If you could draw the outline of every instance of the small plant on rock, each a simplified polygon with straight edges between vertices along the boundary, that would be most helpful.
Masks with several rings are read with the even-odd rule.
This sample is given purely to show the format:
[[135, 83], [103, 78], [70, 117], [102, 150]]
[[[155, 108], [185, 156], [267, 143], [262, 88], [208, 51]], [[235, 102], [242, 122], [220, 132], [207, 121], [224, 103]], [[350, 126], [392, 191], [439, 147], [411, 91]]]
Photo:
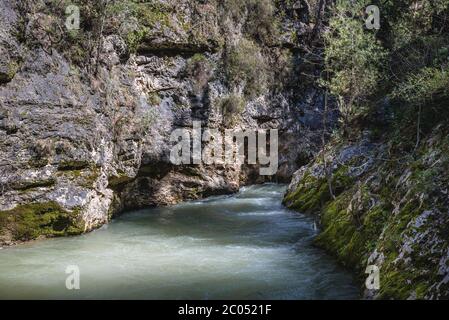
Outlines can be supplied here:
[[232, 126], [244, 110], [245, 106], [245, 100], [240, 96], [232, 94], [220, 100], [220, 106], [223, 117], [224, 125], [227, 126]]

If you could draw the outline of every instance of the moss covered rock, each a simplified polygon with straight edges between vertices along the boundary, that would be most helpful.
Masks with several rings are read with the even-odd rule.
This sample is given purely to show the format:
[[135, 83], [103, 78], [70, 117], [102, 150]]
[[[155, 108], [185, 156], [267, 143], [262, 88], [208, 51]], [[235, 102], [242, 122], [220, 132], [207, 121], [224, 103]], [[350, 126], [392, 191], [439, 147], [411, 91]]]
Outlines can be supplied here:
[[18, 206], [12, 210], [4, 211], [0, 211], [0, 235], [4, 238], [9, 237], [11, 242], [32, 240], [42, 236], [49, 237], [81, 234], [84, 230], [83, 224], [78, 221], [78, 217], [76, 212], [70, 212], [63, 209], [57, 202], [47, 202], [43, 203], [34, 203]]
[[[416, 157], [403, 157], [398, 161], [386, 153], [383, 144], [376, 144], [362, 152], [351, 153], [350, 158], [344, 155], [350, 149], [355, 150], [362, 145], [357, 143], [349, 145], [331, 144], [327, 147], [324, 157], [328, 159], [333, 174], [328, 179], [324, 176], [322, 156], [299, 171], [294, 179], [284, 200], [285, 204], [296, 210], [319, 214], [322, 230], [315, 240], [316, 245], [325, 249], [336, 257], [342, 264], [355, 270], [362, 284], [367, 276], [365, 272], [367, 266], [376, 265], [380, 270], [380, 290], [365, 290], [365, 297], [384, 299], [439, 299], [449, 297], [449, 254], [448, 250], [449, 238], [448, 228], [449, 220], [447, 189], [449, 177], [446, 171], [448, 160], [447, 133], [438, 126], [417, 151]], [[335, 191], [332, 197], [329, 191], [329, 183]]]
[[1, 61], [0, 66], [0, 83], [5, 83], [11, 81], [14, 76], [18, 70], [19, 69], [19, 65], [16, 61], [10, 60], [7, 59], [6, 62]]

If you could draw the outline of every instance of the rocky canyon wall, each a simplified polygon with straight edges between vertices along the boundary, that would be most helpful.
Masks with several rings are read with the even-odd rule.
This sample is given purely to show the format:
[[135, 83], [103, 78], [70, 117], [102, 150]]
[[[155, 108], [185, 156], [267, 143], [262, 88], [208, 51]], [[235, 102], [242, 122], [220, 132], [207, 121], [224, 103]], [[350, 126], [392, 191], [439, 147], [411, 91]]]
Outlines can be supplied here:
[[[267, 181], [288, 181], [294, 171], [313, 156], [321, 140], [321, 112], [324, 102], [323, 94], [313, 86], [309, 78], [321, 72], [313, 63], [313, 54], [304, 49], [308, 42], [314, 41], [315, 21], [322, 9], [303, 1], [191, 1], [187, 0], [145, 1], [31, 1], [5, 0], [0, 3], [0, 50], [2, 57], [0, 68], [0, 244], [11, 244], [40, 237], [78, 234], [99, 227], [124, 210], [159, 205], [166, 205], [210, 195], [234, 192], [243, 184]], [[175, 166], [169, 161], [171, 132], [178, 128], [192, 128], [193, 121], [200, 121], [203, 128], [275, 129], [279, 129], [280, 153], [278, 174], [268, 178], [259, 176], [256, 168], [243, 165], [191, 165]], [[79, 7], [81, 20], [79, 30], [68, 30], [66, 9], [71, 3]]]

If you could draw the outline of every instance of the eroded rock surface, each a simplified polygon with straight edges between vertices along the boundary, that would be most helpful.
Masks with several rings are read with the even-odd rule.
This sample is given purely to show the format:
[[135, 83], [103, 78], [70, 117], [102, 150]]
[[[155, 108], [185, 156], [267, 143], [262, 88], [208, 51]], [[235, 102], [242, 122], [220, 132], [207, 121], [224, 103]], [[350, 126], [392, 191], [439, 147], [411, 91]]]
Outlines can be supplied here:
[[[138, 4], [131, 1], [113, 1], [106, 11], [99, 11], [97, 1], [80, 2], [81, 30], [67, 31], [65, 25], [65, 9], [50, 1], [24, 1], [6, 0], [1, 2], [0, 52], [2, 56], [0, 70], [0, 244], [10, 244], [43, 236], [55, 236], [82, 233], [105, 224], [113, 215], [130, 208], [171, 204], [208, 195], [235, 192], [241, 184], [267, 181], [255, 173], [259, 169], [240, 165], [226, 166], [174, 166], [169, 162], [171, 132], [177, 128], [191, 128], [193, 121], [201, 121], [203, 128], [280, 129], [280, 166], [277, 176], [268, 179], [286, 182], [295, 170], [312, 156], [320, 142], [321, 114], [324, 96], [300, 76], [305, 71], [313, 73], [320, 72], [302, 61], [301, 45], [312, 37], [313, 26], [308, 13], [310, 8], [300, 3], [262, 1], [264, 8], [252, 1], [249, 7], [234, 1], [152, 1]], [[231, 99], [242, 102], [243, 109], [237, 111], [224, 108]], [[256, 78], [250, 78], [238, 68], [261, 69]], [[254, 61], [241, 61], [242, 57], [252, 59], [248, 52], [255, 52], [257, 68], [253, 68]], [[272, 30], [270, 19], [276, 19], [277, 30]], [[241, 64], [235, 66], [225, 61], [236, 61]], [[262, 20], [254, 20], [256, 11]], [[226, 58], [235, 55], [236, 59]]]

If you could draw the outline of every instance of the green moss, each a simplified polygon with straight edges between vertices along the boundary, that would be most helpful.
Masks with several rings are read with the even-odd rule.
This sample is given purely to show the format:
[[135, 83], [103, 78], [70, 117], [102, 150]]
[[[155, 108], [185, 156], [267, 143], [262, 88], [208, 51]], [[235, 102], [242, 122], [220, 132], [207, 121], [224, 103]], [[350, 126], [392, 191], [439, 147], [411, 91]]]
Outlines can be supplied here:
[[153, 106], [156, 106], [160, 104], [161, 103], [161, 99], [157, 93], [155, 92], [153, 92], [148, 94], [148, 103]]
[[65, 171], [73, 171], [83, 169], [89, 166], [89, 163], [86, 161], [80, 160], [82, 161], [74, 160], [69, 160], [67, 161], [61, 161], [58, 165], [58, 170]]
[[51, 179], [35, 181], [27, 182], [23, 182], [16, 186], [14, 186], [14, 189], [23, 191], [40, 187], [50, 187], [54, 185], [55, 184], [55, 180], [53, 178], [49, 178]]
[[[411, 236], [421, 230], [415, 230], [412, 222], [425, 210], [432, 205], [415, 195], [429, 190], [429, 181], [435, 181], [435, 169], [425, 169], [414, 161], [410, 185], [411, 191], [404, 196], [405, 191], [396, 187], [398, 177], [383, 180], [383, 186], [374, 196], [371, 185], [352, 185], [352, 180], [347, 178], [343, 169], [339, 169], [334, 175], [332, 180], [338, 195], [335, 200], [330, 199], [323, 188], [324, 180], [317, 179], [306, 173], [302, 183], [296, 192], [286, 197], [302, 210], [313, 208], [321, 213], [321, 222], [323, 230], [315, 240], [315, 244], [333, 254], [344, 265], [355, 269], [362, 283], [366, 276], [364, 272], [367, 264], [367, 257], [376, 249], [383, 253], [384, 259], [381, 269], [381, 287], [376, 297], [382, 299], [405, 299], [411, 297], [421, 299], [425, 298], [437, 272], [430, 270], [428, 254], [419, 250], [419, 245], [410, 252], [411, 261], [406, 266], [403, 259], [398, 259], [400, 249], [407, 234]], [[397, 214], [393, 213], [392, 199], [397, 197], [404, 203]], [[398, 169], [397, 176], [403, 175], [403, 171]], [[372, 206], [373, 197], [377, 199], [376, 205]]]
[[419, 299], [424, 299], [427, 293], [429, 288], [429, 284], [425, 282], [423, 282], [416, 285], [415, 293], [416, 291], [416, 298]]
[[421, 274], [418, 269], [412, 267], [404, 268], [397, 266], [391, 258], [385, 261], [380, 273], [380, 290], [378, 294], [378, 299], [406, 299], [410, 297], [414, 297], [417, 299], [425, 299], [427, 293], [430, 287], [429, 277]]
[[76, 182], [79, 185], [88, 188], [92, 188], [93, 184], [97, 181], [99, 176], [101, 172], [99, 168], [95, 167], [91, 167], [93, 168], [82, 169], [70, 170], [62, 170], [58, 172], [58, 177], [64, 177]]
[[20, 66], [19, 65], [16, 61], [12, 60], [6, 65], [6, 69], [4, 72], [0, 72], [0, 83], [5, 83], [11, 81], [17, 72]]
[[291, 195], [287, 197], [287, 201], [292, 200], [292, 202], [289, 207], [296, 210], [307, 213], [315, 212], [319, 211], [323, 203], [330, 199], [330, 195], [329, 190], [327, 185], [324, 180], [318, 183], [318, 188], [308, 188], [304, 185], [299, 188]]
[[[306, 172], [298, 188], [294, 192], [287, 194], [284, 200], [284, 204], [293, 209], [307, 213], [315, 213], [320, 211], [324, 205], [332, 198], [328, 181], [326, 178], [317, 178], [313, 176], [308, 172]], [[337, 196], [350, 187], [351, 187], [354, 179], [348, 175], [348, 169], [346, 166], [342, 166], [331, 176], [331, 184], [333, 195]]]
[[407, 299], [411, 290], [410, 286], [407, 282], [407, 277], [403, 273], [399, 271], [385, 272], [385, 270], [381, 270], [381, 278], [380, 282], [381, 290], [378, 297], [381, 299], [390, 299], [394, 298], [399, 299]]
[[[424, 299], [433, 280], [432, 279], [437, 276], [437, 271], [424, 271], [437, 267], [429, 265], [428, 252], [419, 251], [419, 247], [413, 248], [410, 254], [411, 259], [410, 264], [404, 265], [403, 260], [397, 260], [398, 255], [406, 234], [413, 232], [419, 232], [419, 230], [414, 230], [410, 223], [414, 221], [425, 209], [420, 207], [420, 204], [415, 201], [410, 201], [395, 215], [391, 215], [386, 225], [382, 239], [378, 242], [377, 246], [381, 248], [386, 257], [382, 267], [382, 277], [381, 289], [379, 293], [379, 298], [384, 299], [404, 299], [413, 296], [419, 299]], [[414, 187], [419, 187], [415, 183]], [[423, 204], [424, 208], [427, 205]]]
[[386, 210], [383, 206], [378, 206], [373, 208], [367, 212], [364, 216], [363, 221], [363, 231], [365, 234], [367, 240], [365, 244], [365, 248], [366, 252], [371, 252], [376, 248], [378, 238], [382, 232], [390, 215], [390, 212]]
[[3, 231], [9, 230], [13, 236], [13, 240], [23, 240], [23, 241], [35, 239], [41, 236], [49, 237], [81, 234], [84, 230], [83, 225], [76, 221], [78, 217], [75, 212], [69, 212], [63, 209], [60, 205], [55, 202], [47, 202], [43, 203], [34, 203], [18, 206], [12, 210], [4, 211], [0, 211], [0, 229]]
[[130, 176], [123, 173], [122, 173], [117, 176], [116, 176], [109, 178], [109, 186], [111, 187], [115, 187], [131, 181], [134, 178], [128, 177]]
[[49, 160], [45, 158], [33, 158], [29, 160], [28, 163], [29, 166], [35, 168], [41, 168], [47, 166], [49, 162]]
[[143, 40], [148, 32], [148, 28], [140, 26], [138, 29], [131, 31], [127, 34], [126, 33], [125, 39], [128, 49], [129, 53], [136, 53], [138, 49]]
[[336, 255], [339, 261], [346, 266], [358, 266], [362, 256], [364, 255], [365, 250], [365, 235], [356, 228], [352, 215], [347, 209], [348, 196], [347, 194], [343, 194], [334, 201], [330, 202], [323, 210], [321, 221], [324, 229], [322, 233], [315, 239], [315, 243], [319, 246]]
[[339, 261], [344, 265], [355, 269], [360, 276], [360, 281], [365, 277], [364, 273], [368, 256], [375, 248], [379, 237], [389, 216], [387, 212], [380, 206], [374, 208], [367, 211], [360, 222], [354, 212], [351, 212], [348, 208], [352, 191], [341, 194], [335, 201], [330, 201], [322, 211], [322, 216], [321, 220], [323, 227], [323, 231], [315, 240], [315, 244], [336, 256]]

